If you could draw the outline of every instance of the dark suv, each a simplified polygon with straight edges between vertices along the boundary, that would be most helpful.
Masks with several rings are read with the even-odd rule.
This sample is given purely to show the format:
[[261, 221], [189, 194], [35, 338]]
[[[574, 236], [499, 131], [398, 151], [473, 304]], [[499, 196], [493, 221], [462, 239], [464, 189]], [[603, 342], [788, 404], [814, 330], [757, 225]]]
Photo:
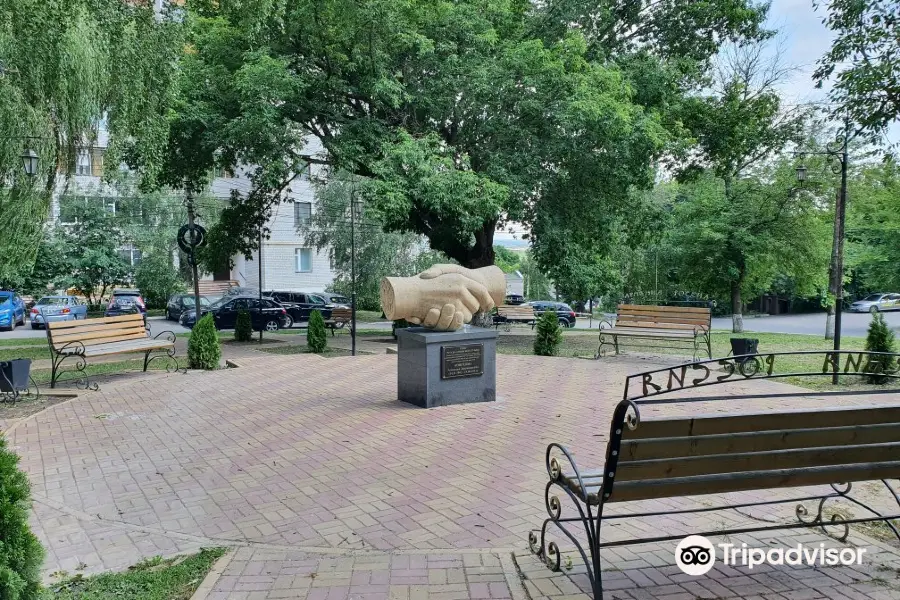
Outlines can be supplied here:
[[326, 305], [323, 298], [317, 294], [310, 294], [303, 292], [275, 291], [268, 291], [263, 294], [274, 300], [283, 306], [287, 311], [287, 319], [284, 327], [291, 327], [294, 323], [308, 321], [312, 310], [319, 310], [324, 319], [329, 319], [332, 313], [332, 309]]
[[575, 326], [576, 320], [576, 313], [570, 306], [564, 303], [545, 301], [536, 301], [527, 303], [532, 307], [537, 318], [547, 311], [555, 311], [557, 315], [560, 325], [567, 328]]
[[[264, 330], [273, 332], [285, 326], [288, 317], [285, 308], [270, 298], [259, 299], [258, 296], [225, 296], [207, 306], [201, 305], [201, 316], [207, 313], [212, 313], [216, 329], [233, 329], [236, 324], [238, 314], [242, 311], [246, 311], [250, 314], [252, 329], [257, 330]], [[196, 323], [196, 311], [192, 308], [188, 308], [182, 312], [179, 322], [183, 327], [193, 328]]]
[[141, 314], [146, 325], [146, 306], [139, 290], [117, 289], [113, 293], [105, 311], [104, 316], [111, 317], [129, 314]]

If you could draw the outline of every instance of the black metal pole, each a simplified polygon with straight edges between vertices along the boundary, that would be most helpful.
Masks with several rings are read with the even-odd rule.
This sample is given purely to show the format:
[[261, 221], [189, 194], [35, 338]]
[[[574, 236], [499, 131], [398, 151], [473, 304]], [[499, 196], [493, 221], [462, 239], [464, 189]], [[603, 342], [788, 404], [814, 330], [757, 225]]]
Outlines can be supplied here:
[[[847, 195], [848, 161], [848, 136], [845, 135], [840, 158], [841, 162], [841, 185], [836, 208], [837, 230], [837, 242], [838, 246], [837, 259], [835, 267], [837, 271], [835, 278], [837, 282], [835, 298], [835, 328], [833, 349], [837, 351], [841, 349], [842, 308], [843, 300], [843, 252]], [[839, 374], [837, 369], [834, 370], [832, 381], [835, 385], [839, 383]]]
[[263, 231], [262, 224], [260, 224], [259, 233], [258, 267], [259, 303], [260, 319], [259, 342], [261, 345], [263, 341], [263, 332], [265, 319], [264, 317], [265, 313], [263, 310], [263, 242]]
[[[192, 243], [189, 257], [191, 266], [194, 292], [195, 308], [195, 325], [201, 317], [198, 269], [196, 259], [195, 245]], [[190, 230], [191, 240], [195, 239], [193, 229], [195, 222], [195, 215], [192, 191], [189, 186], [186, 190], [186, 200], [188, 220]]]
[[351, 221], [351, 342], [352, 356], [356, 356], [356, 280], [355, 257], [355, 189], [351, 188], [350, 197]]

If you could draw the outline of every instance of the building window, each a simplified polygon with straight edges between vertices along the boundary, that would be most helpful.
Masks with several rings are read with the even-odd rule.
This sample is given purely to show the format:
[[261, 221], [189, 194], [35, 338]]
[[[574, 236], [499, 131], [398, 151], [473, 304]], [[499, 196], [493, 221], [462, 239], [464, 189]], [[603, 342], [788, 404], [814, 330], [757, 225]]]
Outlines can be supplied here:
[[295, 264], [296, 272], [312, 272], [312, 251], [308, 248], [297, 248], [295, 251]]
[[83, 175], [88, 176], [92, 175], [92, 162], [90, 153], [85, 150], [79, 150], [76, 159], [76, 175]]
[[131, 266], [136, 266], [140, 264], [142, 258], [142, 254], [140, 250], [135, 248], [121, 248], [118, 253], [120, 258], [127, 264]]
[[295, 227], [309, 224], [311, 219], [311, 203], [307, 202], [294, 202], [294, 213]]

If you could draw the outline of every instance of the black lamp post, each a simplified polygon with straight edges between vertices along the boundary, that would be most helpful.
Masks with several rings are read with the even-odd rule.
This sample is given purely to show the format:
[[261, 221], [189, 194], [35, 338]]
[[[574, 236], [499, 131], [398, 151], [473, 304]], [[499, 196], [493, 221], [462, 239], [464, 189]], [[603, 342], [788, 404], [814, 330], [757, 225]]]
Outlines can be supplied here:
[[[802, 152], [796, 153], [802, 158], [804, 154], [815, 154], [827, 156], [831, 162], [836, 159], [839, 164], [831, 164], [832, 172], [841, 176], [840, 189], [835, 208], [834, 234], [830, 282], [835, 298], [834, 332], [833, 349], [838, 352], [841, 348], [841, 335], [843, 292], [843, 251], [845, 232], [845, 224], [847, 193], [848, 163], [848, 144], [849, 140], [847, 136], [840, 136], [834, 145], [826, 146], [826, 152]], [[796, 179], [802, 186], [807, 179], [807, 169], [802, 163], [796, 167]], [[839, 384], [839, 375], [836, 369], [832, 377], [833, 384]]]
[[34, 150], [29, 148], [23, 151], [21, 158], [23, 162], [23, 167], [25, 172], [29, 177], [33, 177], [37, 173], [39, 160], [39, 156]]

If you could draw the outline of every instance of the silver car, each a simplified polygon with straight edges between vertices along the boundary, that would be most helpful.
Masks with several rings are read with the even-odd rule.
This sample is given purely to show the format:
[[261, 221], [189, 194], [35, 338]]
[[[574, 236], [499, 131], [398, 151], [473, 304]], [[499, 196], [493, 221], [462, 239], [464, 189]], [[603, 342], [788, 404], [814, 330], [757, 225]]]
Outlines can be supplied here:
[[850, 309], [853, 312], [867, 312], [876, 313], [881, 311], [900, 310], [900, 294], [896, 293], [873, 293], [862, 299], [851, 304]]
[[37, 329], [44, 326], [49, 322], [79, 320], [85, 319], [87, 315], [87, 305], [75, 296], [45, 296], [38, 301], [30, 311], [31, 329]]

